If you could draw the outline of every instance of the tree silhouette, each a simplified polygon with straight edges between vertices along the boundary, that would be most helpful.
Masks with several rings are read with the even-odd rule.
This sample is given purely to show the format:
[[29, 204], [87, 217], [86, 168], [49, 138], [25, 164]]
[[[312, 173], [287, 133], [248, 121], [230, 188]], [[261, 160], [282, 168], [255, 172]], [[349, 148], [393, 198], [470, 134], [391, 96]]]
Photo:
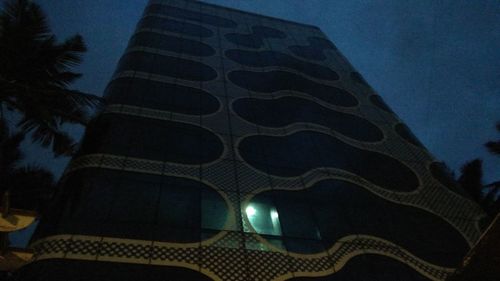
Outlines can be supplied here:
[[[485, 145], [489, 151], [493, 154], [498, 155], [500, 156], [500, 140], [496, 140], [498, 141], [490, 141], [485, 144]], [[499, 131], [500, 133], [500, 122], [497, 122], [496, 127], [497, 131]]]
[[22, 133], [31, 133], [32, 141], [39, 143], [44, 147], [50, 147], [56, 156], [73, 154], [76, 146], [72, 137], [62, 130], [62, 124], [67, 123], [86, 125], [89, 120], [91, 111], [101, 104], [102, 99], [96, 96], [68, 89], [69, 85], [82, 75], [71, 71], [71, 69], [81, 63], [81, 56], [86, 50], [82, 37], [78, 35], [73, 36], [62, 43], [57, 42], [48, 25], [46, 17], [38, 5], [28, 0], [11, 0], [6, 2], [0, 14], [0, 114], [5, 108], [21, 113], [22, 117], [18, 125]]
[[[500, 190], [500, 183], [499, 181], [483, 186], [482, 183], [482, 163], [480, 159], [476, 159], [466, 163], [461, 169], [461, 175], [458, 181], [472, 196], [490, 216], [487, 221], [491, 224], [487, 233], [482, 235], [481, 239], [478, 241], [471, 252], [471, 255], [466, 258], [467, 264], [446, 280], [452, 281], [459, 280], [498, 280], [498, 235], [498, 223], [495, 223], [495, 217], [500, 211], [500, 198], [497, 196]], [[491, 141], [485, 144], [485, 145], [492, 154], [500, 155], [500, 140], [498, 141]], [[500, 131], [500, 121], [496, 125], [497, 130]], [[486, 191], [486, 195], [482, 198], [483, 191]]]
[[461, 175], [458, 180], [458, 182], [464, 190], [466, 190], [473, 198], [476, 202], [480, 202], [483, 187], [482, 180], [482, 160], [478, 159], [473, 160], [468, 162], [464, 164], [461, 168]]
[[[20, 144], [25, 136], [21, 133], [11, 134], [5, 121], [0, 118], [0, 177], [1, 181], [0, 188], [0, 196], [5, 197], [7, 192], [11, 195], [8, 203], [11, 207], [38, 211], [43, 213], [46, 209], [46, 205], [51, 197], [55, 187], [54, 177], [50, 172], [42, 168], [30, 166], [23, 167], [19, 167], [20, 161], [24, 158], [20, 148]], [[5, 198], [2, 199], [5, 203]]]
[[500, 199], [498, 199], [496, 195], [500, 193], [500, 182], [496, 182], [491, 184], [490, 184], [486, 187], [487, 189], [487, 193], [481, 203], [485, 209], [488, 213], [494, 215], [500, 211]]
[[[498, 195], [500, 192], [500, 182], [496, 182], [489, 185], [488, 186], [489, 189], [483, 201], [485, 208], [490, 214], [494, 215], [500, 212], [500, 198]], [[485, 144], [486, 148], [494, 155], [500, 156], [500, 140], [495, 141], [490, 141]], [[497, 122], [496, 128], [500, 133], [500, 122]]]

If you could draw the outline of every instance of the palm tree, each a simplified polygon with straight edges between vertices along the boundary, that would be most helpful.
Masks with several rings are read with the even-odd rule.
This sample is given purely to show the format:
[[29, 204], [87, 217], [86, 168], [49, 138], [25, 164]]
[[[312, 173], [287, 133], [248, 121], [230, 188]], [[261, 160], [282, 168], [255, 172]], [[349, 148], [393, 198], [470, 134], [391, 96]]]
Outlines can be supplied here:
[[[34, 220], [34, 215], [45, 213], [48, 208], [48, 204], [55, 190], [55, 183], [53, 175], [47, 170], [37, 167], [18, 167], [23, 156], [19, 146], [25, 137], [23, 133], [10, 134], [8, 126], [4, 119], [0, 119], [0, 177], [1, 181], [0, 188], [0, 215], [6, 220], [11, 222], [15, 225], [14, 229], [25, 227], [23, 224], [17, 225], [16, 215], [25, 216], [29, 214]], [[4, 255], [8, 251], [9, 241], [9, 231], [5, 232], [0, 232], [0, 256]], [[26, 212], [26, 210], [36, 211], [36, 213], [30, 212]], [[17, 209], [10, 209], [12, 207]]]
[[[495, 216], [494, 215], [500, 212], [500, 197], [496, 196], [500, 193], [500, 182], [495, 182], [487, 186], [489, 190], [488, 191], [486, 196], [484, 200], [484, 204], [491, 215]], [[488, 141], [485, 145], [490, 152], [495, 155], [500, 156], [500, 140], [495, 141]], [[497, 122], [496, 128], [500, 133], [500, 122]]]
[[480, 202], [482, 195], [483, 184], [482, 183], [482, 160], [478, 159], [473, 160], [468, 162], [464, 164], [461, 168], [461, 175], [458, 180], [458, 182], [462, 188], [468, 192], [473, 198], [476, 202]]
[[75, 140], [61, 129], [63, 123], [69, 123], [86, 125], [90, 118], [90, 113], [101, 104], [102, 99], [96, 96], [68, 89], [69, 85], [82, 75], [72, 72], [71, 68], [80, 64], [82, 55], [86, 50], [82, 37], [78, 34], [61, 43], [57, 42], [48, 25], [46, 17], [38, 5], [28, 0], [8, 0], [0, 13], [0, 117], [3, 117], [3, 109], [13, 110], [21, 114], [22, 118], [17, 125], [24, 134], [31, 133], [32, 141], [39, 143], [44, 147], [50, 147], [56, 156], [73, 154], [75, 149]]
[[481, 204], [485, 209], [487, 212], [493, 216], [500, 211], [499, 209], [500, 205], [500, 199], [497, 198], [497, 196], [500, 192], [500, 181], [496, 182], [486, 185], [485, 188], [487, 192], [481, 203]]
[[[492, 154], [495, 154], [500, 156], [500, 140], [496, 140], [498, 141], [490, 141], [485, 144], [485, 145]], [[499, 121], [496, 125], [496, 129], [500, 132], [500, 123]]]
[[42, 168], [30, 166], [20, 167], [20, 161], [24, 158], [20, 149], [20, 145], [25, 136], [21, 133], [11, 134], [5, 121], [0, 119], [0, 178], [2, 182], [0, 189], [3, 205], [11, 206], [17, 208], [37, 211], [42, 213], [46, 210], [47, 204], [55, 189], [55, 182], [52, 173]]

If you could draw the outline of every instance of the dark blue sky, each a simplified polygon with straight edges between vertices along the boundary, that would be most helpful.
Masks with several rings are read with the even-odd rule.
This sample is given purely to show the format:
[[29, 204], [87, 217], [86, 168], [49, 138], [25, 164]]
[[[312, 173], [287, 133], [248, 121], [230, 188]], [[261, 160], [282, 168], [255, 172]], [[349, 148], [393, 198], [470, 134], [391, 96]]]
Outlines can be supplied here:
[[[500, 45], [500, 2], [496, 0], [471, 1], [467, 0], [388, 0], [382, 1], [350, 0], [206, 0], [206, 2], [315, 25], [321, 28], [373, 87], [408, 125], [435, 157], [445, 161], [452, 169], [458, 169], [464, 162], [479, 156], [484, 160], [485, 182], [500, 180], [500, 157], [492, 157], [483, 147], [483, 142], [500, 138], [494, 127], [495, 122], [500, 120]], [[73, 86], [80, 90], [101, 95], [148, 0], [64, 0], [50, 1], [38, 1], [47, 13], [55, 34], [61, 39], [76, 33], [83, 34], [89, 49], [79, 70], [85, 76]], [[28, 153], [29, 160], [50, 165], [59, 174], [66, 164], [68, 159], [50, 160], [50, 154], [30, 146]], [[81, 134], [81, 129], [71, 129], [77, 134]]]

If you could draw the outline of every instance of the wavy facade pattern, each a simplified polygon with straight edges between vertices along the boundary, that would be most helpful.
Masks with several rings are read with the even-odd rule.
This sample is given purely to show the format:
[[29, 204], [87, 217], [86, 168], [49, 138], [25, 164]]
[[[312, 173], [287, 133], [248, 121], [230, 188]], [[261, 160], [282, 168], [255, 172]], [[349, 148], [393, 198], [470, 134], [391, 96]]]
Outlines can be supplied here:
[[17, 280], [219, 280], [365, 281], [370, 280], [445, 280], [479, 236], [478, 222], [483, 214], [474, 203], [460, 194], [443, 168], [357, 72], [341, 56], [335, 47], [318, 28], [193, 1], [181, 0], [150, 0], [104, 94], [109, 104], [88, 127], [79, 152], [70, 163], [63, 177], [55, 205], [38, 228], [32, 245], [36, 259], [16, 273]]

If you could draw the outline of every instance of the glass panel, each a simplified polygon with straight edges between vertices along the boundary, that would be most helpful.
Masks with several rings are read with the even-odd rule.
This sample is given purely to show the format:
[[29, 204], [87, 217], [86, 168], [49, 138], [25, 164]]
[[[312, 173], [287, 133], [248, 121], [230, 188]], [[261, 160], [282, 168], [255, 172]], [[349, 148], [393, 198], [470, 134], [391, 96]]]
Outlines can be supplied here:
[[108, 219], [115, 222], [125, 222], [130, 221], [147, 224], [153, 222], [155, 209], [159, 188], [157, 185], [150, 183], [139, 181], [132, 181], [128, 180], [115, 188], [114, 200]]
[[160, 197], [160, 205], [158, 209], [158, 224], [168, 227], [176, 227], [199, 228], [200, 224], [200, 190], [198, 184], [192, 184], [188, 185], [182, 184], [181, 180], [174, 180], [162, 188]]
[[225, 202], [223, 198], [215, 191], [206, 188], [202, 190], [202, 203], [201, 211], [202, 221], [202, 228], [207, 229], [212, 229], [219, 230], [223, 229], [227, 219], [227, 207]]
[[297, 239], [293, 238], [284, 238], [285, 240], [286, 247], [288, 251], [296, 253], [311, 254], [320, 253], [325, 251], [325, 250], [321, 242], [316, 240]]
[[322, 239], [313, 217], [309, 205], [304, 202], [305, 198], [303, 193], [289, 191], [288, 194], [285, 190], [279, 192], [275, 192], [275, 201], [279, 211], [280, 215], [282, 229], [285, 236], [294, 237], [313, 239]]
[[260, 234], [264, 234], [281, 236], [282, 235], [279, 216], [277, 209], [269, 198], [265, 198], [262, 196], [257, 196], [260, 198], [256, 198], [249, 203], [245, 208], [245, 214], [254, 230]]

